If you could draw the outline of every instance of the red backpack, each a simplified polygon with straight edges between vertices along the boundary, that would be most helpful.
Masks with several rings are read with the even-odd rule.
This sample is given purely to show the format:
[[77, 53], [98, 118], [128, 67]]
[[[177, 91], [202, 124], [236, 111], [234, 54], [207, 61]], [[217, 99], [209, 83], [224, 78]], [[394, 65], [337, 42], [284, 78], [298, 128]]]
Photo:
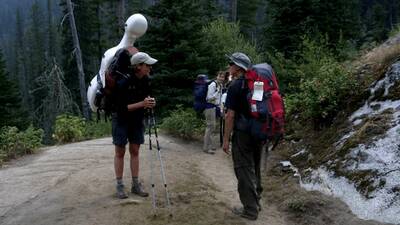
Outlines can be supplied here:
[[[275, 141], [274, 148], [276, 145], [283, 136], [284, 132], [285, 116], [285, 111], [283, 99], [279, 91], [279, 88], [276, 76], [271, 66], [265, 63], [255, 65], [246, 73], [245, 78], [249, 91], [247, 98], [249, 103], [251, 119], [250, 122], [250, 129], [252, 136], [264, 141], [270, 140]], [[254, 100], [253, 97], [255, 82], [262, 82], [263, 95], [260, 99]]]

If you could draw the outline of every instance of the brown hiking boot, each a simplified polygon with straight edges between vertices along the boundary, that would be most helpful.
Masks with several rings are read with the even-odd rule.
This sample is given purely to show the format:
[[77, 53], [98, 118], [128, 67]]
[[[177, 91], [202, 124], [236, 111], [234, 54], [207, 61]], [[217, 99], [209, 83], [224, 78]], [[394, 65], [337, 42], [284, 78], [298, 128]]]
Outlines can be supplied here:
[[148, 193], [144, 191], [142, 186], [141, 183], [138, 183], [138, 185], [132, 185], [131, 192], [132, 193], [138, 195], [142, 197], [148, 197], [149, 195]]
[[122, 184], [118, 184], [116, 187], [116, 189], [117, 193], [116, 191], [117, 198], [122, 199], [128, 198], [128, 195], [125, 193], [124, 189], [124, 185]]

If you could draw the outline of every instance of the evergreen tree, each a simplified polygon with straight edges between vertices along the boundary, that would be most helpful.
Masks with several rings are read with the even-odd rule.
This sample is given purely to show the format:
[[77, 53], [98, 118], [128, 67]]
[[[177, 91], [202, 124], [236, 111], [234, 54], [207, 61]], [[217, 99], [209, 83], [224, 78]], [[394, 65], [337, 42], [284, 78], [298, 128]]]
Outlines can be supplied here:
[[132, 14], [141, 12], [142, 10], [146, 8], [146, 2], [143, 0], [126, 0], [126, 13], [128, 13], [124, 16], [130, 16]]
[[359, 6], [358, 0], [339, 0], [335, 1], [325, 0], [298, 0], [294, 1], [290, 0], [268, 0], [267, 15], [267, 19], [264, 40], [265, 48], [269, 50], [276, 49], [283, 52], [287, 55], [292, 55], [299, 47], [302, 41], [302, 36], [306, 35], [311, 36], [328, 36], [330, 42], [334, 45], [343, 39], [348, 40], [353, 39], [358, 40], [360, 31]]
[[208, 60], [209, 52], [201, 48], [202, 37], [201, 32], [202, 27], [215, 17], [216, 8], [213, 0], [200, 0], [202, 1], [189, 0], [180, 2], [173, 0], [161, 0], [159, 3], [145, 11], [145, 15], [150, 17], [149, 29], [145, 36], [139, 40], [139, 48], [153, 56], [160, 61], [154, 66], [155, 72], [154, 79], [152, 83], [155, 96], [158, 98], [158, 103], [164, 110], [177, 104], [189, 105], [192, 101], [192, 97], [191, 90], [194, 78], [199, 72], [207, 72], [208, 68], [206, 66]]
[[[101, 41], [98, 39], [101, 38], [100, 30], [100, 20], [99, 18], [100, 4], [104, 1], [100, 0], [74, 0], [73, 2], [76, 25], [82, 54], [82, 58], [86, 82], [88, 82], [98, 70], [102, 54]], [[65, 74], [65, 85], [72, 91], [74, 102], [80, 102], [79, 81], [77, 67], [73, 52], [74, 52], [69, 21], [67, 19], [63, 21], [62, 34], [62, 49], [61, 49], [63, 57], [62, 62], [62, 67]], [[64, 16], [68, 13], [65, 2], [64, 0], [59, 3], [63, 10]]]
[[241, 34], [239, 24], [237, 23], [227, 23], [224, 19], [220, 18], [216, 20], [211, 22], [202, 29], [203, 42], [204, 46], [210, 53], [208, 57], [208, 63], [206, 67], [213, 74], [227, 66], [227, 59], [226, 54], [230, 54], [236, 52], [242, 52], [248, 55], [251, 59], [253, 64], [260, 63], [262, 59], [261, 60], [261, 55], [257, 51], [256, 46], [253, 45]]
[[47, 0], [47, 37], [48, 41], [46, 46], [47, 50], [46, 49], [47, 64], [51, 63], [54, 58], [58, 58], [60, 48], [58, 47], [59, 45], [59, 35], [58, 35], [56, 27], [57, 25], [54, 20], [52, 0]]
[[44, 66], [45, 64], [45, 42], [42, 40], [45, 40], [45, 24], [43, 12], [39, 4], [36, 0], [32, 6], [30, 14], [30, 21], [27, 39], [24, 41], [29, 44], [26, 49], [28, 52], [29, 57], [27, 61], [28, 61], [29, 65], [29, 72], [30, 76], [27, 82], [31, 82], [45, 70]]
[[246, 34], [249, 37], [254, 37], [255, 35], [256, 23], [256, 14], [257, 10], [260, 5], [260, 0], [238, 0], [237, 3], [237, 19], [240, 23], [240, 25], [242, 32]]
[[123, 20], [124, 21], [121, 25], [120, 20], [122, 20], [120, 13], [119, 5], [118, 1], [113, 0], [109, 0], [104, 3], [104, 6], [105, 4], [107, 10], [105, 12], [102, 23], [104, 26], [104, 31], [106, 48], [105, 50], [113, 46], [117, 45], [120, 41], [124, 33], [124, 25], [127, 18], [125, 16]]
[[16, 58], [15, 56], [15, 68], [14, 70], [15, 74], [18, 78], [19, 84], [19, 88], [22, 98], [22, 105], [31, 112], [33, 109], [33, 105], [29, 94], [29, 88], [30, 86], [28, 82], [28, 77], [26, 72], [27, 62], [27, 54], [25, 54], [25, 50], [26, 46], [24, 43], [25, 33], [23, 27], [23, 20], [21, 16], [21, 12], [19, 8], [16, 11], [16, 24], [15, 43], [14, 45]]
[[[30, 15], [30, 20], [26, 36], [25, 36], [23, 45], [24, 49], [23, 54], [25, 54], [24, 59], [27, 63], [26, 64], [26, 87], [29, 92], [28, 97], [29, 95], [29, 112], [34, 116], [33, 112], [36, 110], [42, 99], [43, 93], [39, 92], [35, 92], [35, 94], [30, 94], [34, 90], [39, 87], [35, 83], [35, 79], [41, 75], [45, 71], [46, 67], [46, 49], [45, 42], [46, 38], [45, 33], [46, 24], [44, 15], [43, 10], [40, 6], [38, 1], [35, 1], [31, 8]], [[36, 125], [40, 126], [36, 117], [32, 117]]]
[[386, 11], [384, 6], [378, 3], [376, 3], [372, 8], [372, 16], [371, 29], [368, 33], [368, 34], [372, 39], [374, 41], [378, 41], [378, 42], [387, 38], [388, 31], [389, 31], [387, 27], [385, 26], [386, 20], [385, 15], [387, 15], [387, 11]]
[[26, 115], [21, 108], [21, 100], [16, 83], [12, 82], [9, 75], [6, 71], [5, 63], [3, 59], [3, 55], [0, 49], [0, 116], [1, 114], [0, 121], [0, 127], [7, 126], [16, 126], [22, 129], [26, 124]]
[[390, 0], [361, 0], [361, 8], [360, 12], [362, 20], [363, 28], [363, 35], [361, 43], [367, 42], [379, 42], [384, 41], [388, 37], [388, 33], [399, 26], [399, 21], [400, 13], [399, 15], [400, 5], [400, 1]]

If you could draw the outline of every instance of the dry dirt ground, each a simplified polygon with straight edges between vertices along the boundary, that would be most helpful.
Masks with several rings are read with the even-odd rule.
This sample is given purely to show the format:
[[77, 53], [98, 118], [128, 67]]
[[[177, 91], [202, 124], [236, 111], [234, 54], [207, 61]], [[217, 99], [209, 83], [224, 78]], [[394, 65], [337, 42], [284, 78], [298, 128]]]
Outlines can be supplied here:
[[[201, 150], [199, 142], [185, 142], [162, 135], [159, 138], [171, 202], [170, 208], [166, 207], [165, 192], [159, 169], [159, 162], [155, 155], [150, 154], [147, 138], [141, 149], [140, 179], [150, 193], [151, 155], [153, 163], [157, 209], [152, 211], [152, 197], [142, 198], [132, 195], [126, 200], [117, 200], [114, 194], [113, 149], [110, 138], [100, 139], [46, 148], [36, 154], [13, 161], [0, 170], [0, 225], [56, 225], [60, 224], [89, 225], [114, 225], [127, 224], [141, 225], [150, 224], [163, 225], [167, 224], [186, 225], [235, 225], [302, 225], [323, 224], [358, 225], [380, 225], [380, 223], [360, 220], [353, 216], [346, 206], [339, 201], [322, 195], [301, 190], [290, 172], [279, 167], [279, 153], [270, 155], [264, 182], [263, 208], [257, 221], [248, 221], [233, 215], [230, 210], [232, 206], [239, 204], [231, 158], [220, 150], [214, 155], [205, 154]], [[130, 174], [126, 155], [124, 179], [128, 191], [130, 185]]]

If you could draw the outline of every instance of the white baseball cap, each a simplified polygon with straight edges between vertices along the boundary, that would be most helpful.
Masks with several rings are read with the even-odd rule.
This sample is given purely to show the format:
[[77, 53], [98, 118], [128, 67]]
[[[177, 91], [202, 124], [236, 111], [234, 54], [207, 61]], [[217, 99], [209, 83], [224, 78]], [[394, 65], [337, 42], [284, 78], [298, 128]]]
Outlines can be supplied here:
[[151, 57], [146, 53], [142, 52], [138, 52], [132, 56], [130, 62], [131, 60], [131, 65], [135, 65], [139, 64], [144, 63], [148, 65], [152, 65], [159, 61]]

